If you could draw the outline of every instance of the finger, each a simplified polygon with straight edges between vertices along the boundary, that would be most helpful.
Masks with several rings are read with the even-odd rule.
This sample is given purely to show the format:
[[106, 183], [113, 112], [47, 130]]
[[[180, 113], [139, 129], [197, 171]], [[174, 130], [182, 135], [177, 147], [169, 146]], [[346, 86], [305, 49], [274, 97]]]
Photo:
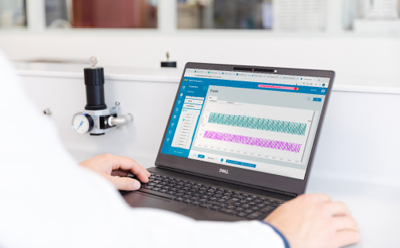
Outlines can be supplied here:
[[341, 202], [330, 202], [332, 203], [328, 203], [327, 206], [329, 214], [333, 216], [351, 216], [351, 213], [349, 209], [346, 204], [345, 204]]
[[140, 188], [141, 185], [140, 182], [134, 179], [129, 178], [125, 177], [119, 177], [109, 176], [109, 178], [108, 178], [114, 185], [117, 189], [121, 190], [125, 190], [129, 191], [141, 189]]
[[341, 247], [353, 244], [359, 243], [361, 240], [361, 236], [359, 232], [348, 230], [345, 230], [337, 232], [335, 242], [335, 247]]
[[120, 170], [113, 170], [111, 173], [112, 176], [116, 176], [125, 177], [129, 174], [128, 172]]
[[126, 157], [116, 156], [115, 156], [113, 160], [113, 170], [121, 169], [124, 170], [130, 171], [139, 178], [139, 180], [145, 183], [149, 182], [148, 181], [148, 178], [150, 175], [146, 169], [138, 164], [137, 162], [132, 159]]
[[343, 216], [339, 217], [334, 217], [333, 220], [333, 224], [335, 228], [337, 231], [346, 230], [359, 231], [359, 227], [356, 221], [353, 217], [347, 216]]

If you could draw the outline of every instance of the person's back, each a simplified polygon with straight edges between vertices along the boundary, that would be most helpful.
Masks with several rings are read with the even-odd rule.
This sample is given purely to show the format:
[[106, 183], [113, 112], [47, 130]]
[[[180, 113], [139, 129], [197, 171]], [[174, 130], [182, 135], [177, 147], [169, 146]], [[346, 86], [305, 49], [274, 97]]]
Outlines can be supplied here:
[[142, 173], [146, 178], [146, 171], [132, 160], [111, 155], [103, 155], [84, 162], [80, 166], [70, 156], [57, 138], [57, 132], [48, 119], [37, 110], [24, 94], [22, 87], [12, 69], [0, 52], [0, 96], [2, 121], [0, 127], [3, 132], [0, 139], [0, 247], [186, 247], [289, 247], [289, 242], [291, 247], [337, 247], [357, 242], [360, 238], [357, 224], [344, 204], [332, 202], [327, 195], [315, 195], [301, 196], [278, 208], [264, 222], [256, 221], [247, 221], [231, 223], [197, 221], [166, 211], [147, 209], [132, 209], [126, 205], [116, 189], [132, 190], [138, 187], [138, 182], [128, 181], [133, 179], [112, 177], [111, 172], [122, 167], [128, 168], [135, 174]]

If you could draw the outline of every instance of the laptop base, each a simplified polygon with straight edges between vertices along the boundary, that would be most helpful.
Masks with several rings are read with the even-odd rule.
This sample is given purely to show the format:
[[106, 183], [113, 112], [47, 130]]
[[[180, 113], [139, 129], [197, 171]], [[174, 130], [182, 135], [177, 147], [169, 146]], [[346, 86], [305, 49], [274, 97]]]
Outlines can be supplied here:
[[[121, 192], [126, 202], [132, 207], [146, 207], [160, 209], [178, 213], [197, 220], [222, 221], [231, 221], [248, 220], [250, 219], [202, 207], [198, 205], [189, 204], [174, 200], [175, 197], [160, 193], [148, 191], [144, 189], [142, 189], [148, 192], [139, 191], [129, 192]], [[168, 177], [178, 178], [181, 180], [189, 181], [197, 183], [244, 193], [245, 194], [254, 195], [286, 201], [294, 197], [291, 197], [273, 193], [240, 185], [224, 182], [202, 177], [168, 170], [154, 167], [147, 170], [147, 171]], [[265, 213], [254, 219], [262, 220], [270, 213]]]

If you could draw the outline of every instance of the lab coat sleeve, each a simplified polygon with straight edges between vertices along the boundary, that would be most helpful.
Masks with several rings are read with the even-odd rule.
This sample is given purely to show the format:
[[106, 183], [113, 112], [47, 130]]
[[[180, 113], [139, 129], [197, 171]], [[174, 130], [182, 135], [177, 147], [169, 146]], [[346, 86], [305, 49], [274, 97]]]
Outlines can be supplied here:
[[[247, 221], [231, 223], [198, 221], [173, 213], [154, 209], [133, 209], [128, 207], [116, 189], [108, 182], [99, 176], [79, 166], [65, 149], [49, 116], [44, 116], [25, 95], [23, 87], [10, 65], [5, 60], [0, 52], [0, 115], [2, 119], [0, 123], [1, 138], [0, 145], [0, 247], [129, 247], [259, 247], [278, 248], [285, 247], [285, 240], [272, 227], [258, 221]], [[58, 113], [62, 115], [71, 113]]]

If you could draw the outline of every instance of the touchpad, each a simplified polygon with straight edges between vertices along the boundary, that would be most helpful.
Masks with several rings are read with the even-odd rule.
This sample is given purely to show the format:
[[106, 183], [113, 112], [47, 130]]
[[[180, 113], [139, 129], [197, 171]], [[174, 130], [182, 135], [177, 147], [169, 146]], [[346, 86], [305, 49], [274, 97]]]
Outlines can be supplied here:
[[164, 205], [169, 203], [170, 201], [171, 200], [160, 197], [155, 196], [148, 194], [140, 193], [142, 192], [131, 192], [125, 195], [124, 194], [124, 198], [129, 205], [133, 207], [149, 207], [160, 208]]

